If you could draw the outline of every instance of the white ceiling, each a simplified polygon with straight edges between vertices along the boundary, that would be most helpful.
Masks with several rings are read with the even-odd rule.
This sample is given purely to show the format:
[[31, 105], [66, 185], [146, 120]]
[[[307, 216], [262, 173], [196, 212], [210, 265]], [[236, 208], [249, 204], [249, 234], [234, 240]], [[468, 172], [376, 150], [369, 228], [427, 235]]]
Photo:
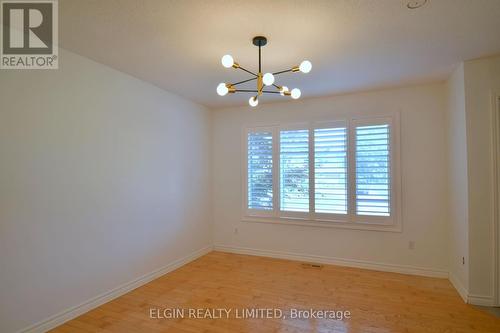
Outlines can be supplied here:
[[[62, 47], [149, 82], [209, 107], [218, 107], [247, 104], [248, 94], [238, 94], [221, 97], [215, 93], [218, 82], [233, 82], [248, 78], [245, 72], [222, 68], [219, 59], [228, 52], [243, 66], [255, 71], [257, 67], [257, 48], [250, 42], [254, 35], [268, 36], [268, 45], [263, 48], [263, 72], [276, 71], [288, 68], [304, 59], [309, 59], [314, 66], [310, 74], [283, 74], [276, 83], [300, 88], [304, 97], [318, 96], [445, 79], [459, 61], [500, 53], [500, 0], [431, 0], [422, 8], [410, 10], [405, 7], [408, 0], [333, 0], [326, 1], [272, 0], [245, 1], [241, 0], [146, 0], [59, 0], [60, 20], [59, 25], [60, 43]], [[274, 100], [280, 96], [266, 96], [266, 100]]]

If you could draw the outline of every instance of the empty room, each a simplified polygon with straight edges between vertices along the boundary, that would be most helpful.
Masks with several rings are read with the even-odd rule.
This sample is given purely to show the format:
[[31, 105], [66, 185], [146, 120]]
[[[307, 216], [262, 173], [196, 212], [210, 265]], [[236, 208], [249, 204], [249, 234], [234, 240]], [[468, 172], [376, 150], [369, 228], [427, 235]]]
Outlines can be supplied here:
[[0, 333], [140, 333], [144, 332], [215, 333], [500, 333], [500, 0], [0, 0]]

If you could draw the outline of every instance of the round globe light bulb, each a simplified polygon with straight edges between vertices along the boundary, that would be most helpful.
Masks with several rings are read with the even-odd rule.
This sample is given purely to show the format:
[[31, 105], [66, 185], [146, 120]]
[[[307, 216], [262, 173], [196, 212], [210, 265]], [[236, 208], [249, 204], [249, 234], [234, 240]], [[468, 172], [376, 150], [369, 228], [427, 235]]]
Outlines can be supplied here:
[[265, 73], [263, 77], [263, 81], [264, 85], [269, 86], [273, 84], [275, 79], [273, 74], [271, 73]]
[[281, 90], [280, 91], [280, 95], [283, 96], [284, 96], [285, 92], [288, 92], [289, 90], [290, 89], [286, 86], [282, 86]]
[[258, 100], [257, 96], [253, 96], [251, 97], [250, 97], [249, 101], [249, 105], [253, 107], [256, 107], [258, 104]]
[[305, 60], [304, 61], [303, 60], [299, 66], [299, 70], [303, 73], [309, 73], [311, 71], [312, 67], [311, 61]]
[[293, 99], [297, 99], [300, 98], [301, 94], [301, 93], [300, 89], [296, 88], [295, 88], [291, 90], [291, 96]]
[[226, 85], [225, 83], [220, 83], [217, 87], [217, 94], [221, 96], [225, 96], [228, 92], [229, 90]]
[[221, 62], [222, 64], [225, 68], [229, 68], [233, 66], [234, 62], [234, 60], [232, 56], [228, 54], [226, 55], [225, 55], [221, 58]]

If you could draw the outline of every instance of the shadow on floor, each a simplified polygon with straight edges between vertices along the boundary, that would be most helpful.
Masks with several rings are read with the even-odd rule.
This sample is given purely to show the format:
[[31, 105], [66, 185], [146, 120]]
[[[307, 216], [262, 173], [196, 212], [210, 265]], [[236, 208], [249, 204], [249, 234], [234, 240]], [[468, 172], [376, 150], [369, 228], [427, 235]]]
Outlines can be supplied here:
[[492, 314], [498, 318], [500, 318], [500, 307], [495, 307], [477, 306], [473, 306], [481, 310], [489, 313]]

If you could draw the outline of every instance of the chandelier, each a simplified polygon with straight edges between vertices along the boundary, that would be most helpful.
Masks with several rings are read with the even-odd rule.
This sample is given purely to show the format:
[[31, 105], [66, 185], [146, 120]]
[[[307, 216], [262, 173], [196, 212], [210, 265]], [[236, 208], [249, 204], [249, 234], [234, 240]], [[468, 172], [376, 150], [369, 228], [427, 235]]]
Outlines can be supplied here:
[[[290, 90], [287, 86], [282, 86], [275, 84], [275, 76], [289, 72], [295, 72], [309, 73], [312, 68], [311, 62], [307, 60], [302, 61], [300, 64], [289, 69], [272, 73], [270, 72], [262, 73], [261, 62], [261, 48], [267, 44], [267, 40], [266, 37], [260, 36], [253, 37], [253, 44], [258, 47], [258, 74], [244, 68], [234, 60], [231, 55], [224, 55], [221, 60], [222, 65], [226, 68], [233, 68], [242, 70], [253, 76], [248, 79], [234, 83], [220, 83], [217, 87], [217, 95], [224, 96], [230, 93], [235, 93], [239, 92], [246, 93], [253, 93], [257, 94], [249, 98], [249, 102], [250, 106], [254, 107], [258, 105], [259, 97], [265, 94], [279, 94], [282, 96], [289, 96], [293, 99], [298, 99], [301, 95], [300, 89], [294, 88]], [[256, 80], [256, 89], [239, 89], [235, 86], [255, 80]], [[263, 90], [268, 88], [273, 90]]]

